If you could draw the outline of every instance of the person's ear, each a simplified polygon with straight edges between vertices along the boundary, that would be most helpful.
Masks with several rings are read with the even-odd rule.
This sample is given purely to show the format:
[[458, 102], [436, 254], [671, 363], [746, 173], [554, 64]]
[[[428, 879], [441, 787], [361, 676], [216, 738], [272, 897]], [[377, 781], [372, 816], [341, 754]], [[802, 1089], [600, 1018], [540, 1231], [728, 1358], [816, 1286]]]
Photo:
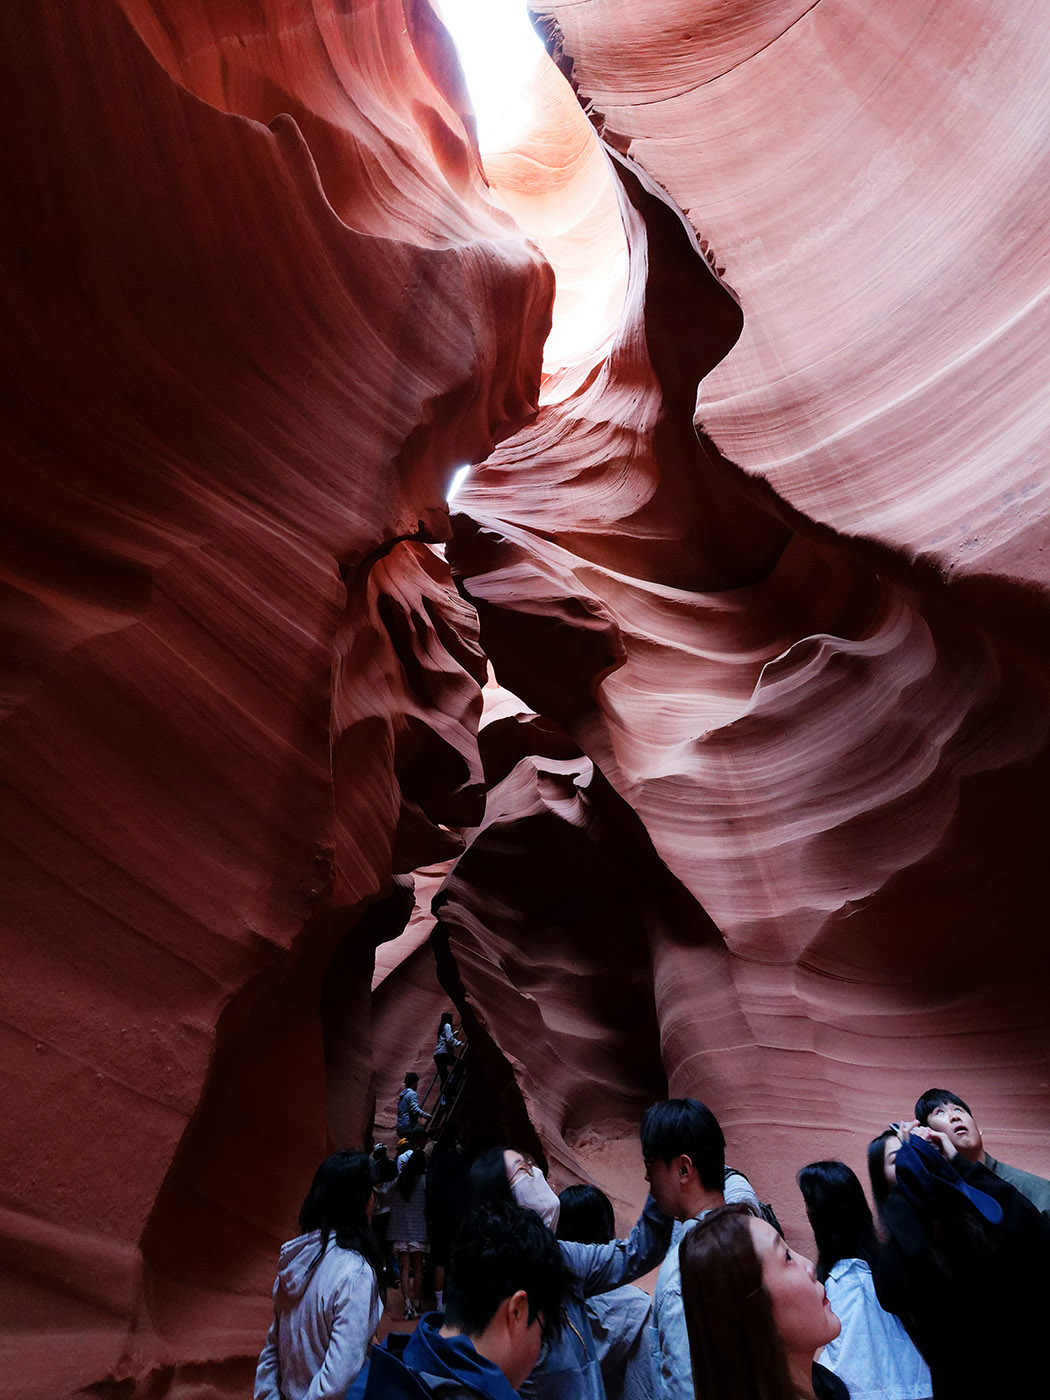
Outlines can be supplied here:
[[506, 1313], [508, 1330], [515, 1334], [529, 1327], [529, 1305], [528, 1296], [524, 1289], [518, 1289], [506, 1301]]
[[676, 1161], [677, 1174], [678, 1174], [680, 1181], [684, 1182], [689, 1179], [693, 1171], [693, 1164], [691, 1158], [686, 1154], [681, 1154]]

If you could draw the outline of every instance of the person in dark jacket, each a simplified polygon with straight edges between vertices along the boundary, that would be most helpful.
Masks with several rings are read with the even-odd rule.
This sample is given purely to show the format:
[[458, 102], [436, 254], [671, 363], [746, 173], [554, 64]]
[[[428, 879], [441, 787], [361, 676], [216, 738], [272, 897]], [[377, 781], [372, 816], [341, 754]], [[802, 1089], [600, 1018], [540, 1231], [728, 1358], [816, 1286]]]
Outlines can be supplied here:
[[930, 1367], [934, 1400], [998, 1400], [1002, 1397], [1050, 1397], [1050, 1225], [1029, 1200], [985, 1166], [963, 1158], [948, 1135], [919, 1126], [906, 1133], [895, 1159], [895, 1185], [882, 1204], [882, 1219], [889, 1238], [880, 1251], [874, 1271], [876, 1292], [882, 1306], [900, 1319]]
[[982, 1164], [1029, 1199], [1050, 1223], [1050, 1181], [1000, 1161], [990, 1155], [985, 1148], [982, 1134], [968, 1105], [958, 1096], [944, 1089], [932, 1088], [920, 1096], [915, 1106], [916, 1121], [921, 1125], [932, 1128], [950, 1138], [962, 1158]]
[[427, 1171], [425, 1190], [426, 1214], [437, 1311], [442, 1311], [445, 1276], [453, 1239], [467, 1210], [469, 1197], [469, 1163], [459, 1144], [454, 1127], [445, 1129], [435, 1146]]
[[517, 1400], [516, 1392], [535, 1365], [543, 1339], [558, 1335], [569, 1279], [555, 1239], [531, 1210], [499, 1202], [472, 1210], [464, 1220], [451, 1253], [444, 1315], [432, 1313], [421, 1320], [399, 1360], [386, 1343], [374, 1349], [368, 1367], [348, 1393], [347, 1400], [405, 1400], [435, 1396], [442, 1400]]

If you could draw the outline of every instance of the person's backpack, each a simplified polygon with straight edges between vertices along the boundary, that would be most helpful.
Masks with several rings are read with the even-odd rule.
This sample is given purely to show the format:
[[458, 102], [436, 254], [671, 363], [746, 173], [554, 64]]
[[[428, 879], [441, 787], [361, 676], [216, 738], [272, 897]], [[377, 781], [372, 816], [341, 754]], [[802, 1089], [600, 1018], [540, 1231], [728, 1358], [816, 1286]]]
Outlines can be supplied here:
[[[760, 1216], [769, 1223], [783, 1239], [784, 1233], [772, 1205], [766, 1202], [759, 1201]], [[734, 1167], [726, 1166], [724, 1170], [724, 1179], [728, 1180], [731, 1175], [738, 1175], [750, 1185], [750, 1181], [746, 1174]]]

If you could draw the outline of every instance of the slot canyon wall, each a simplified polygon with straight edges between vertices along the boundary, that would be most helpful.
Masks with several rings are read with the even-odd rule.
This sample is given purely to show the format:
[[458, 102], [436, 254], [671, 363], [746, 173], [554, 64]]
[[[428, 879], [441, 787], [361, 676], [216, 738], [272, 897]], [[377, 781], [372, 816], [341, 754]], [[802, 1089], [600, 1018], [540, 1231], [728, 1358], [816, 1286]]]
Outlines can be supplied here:
[[[216, 7], [171, 0], [10, 0], [0, 19], [11, 117], [7, 169], [2, 648], [3, 1087], [1, 1391], [17, 1397], [246, 1395], [267, 1321], [273, 1265], [318, 1158], [388, 1127], [403, 1069], [428, 1069], [438, 1011], [455, 1004], [495, 1128], [545, 1153], [556, 1186], [589, 1176], [611, 1191], [623, 1224], [641, 1200], [636, 1120], [653, 1097], [695, 1092], [719, 1112], [731, 1151], [792, 1232], [802, 1233], [795, 1169], [823, 1154], [860, 1164], [866, 1139], [934, 1081], [963, 1091], [1005, 1159], [1050, 1173], [1050, 974], [1044, 913], [1050, 713], [1045, 365], [1049, 19], [1040, 5], [818, 4], [595, 0], [533, 7], [555, 61], [537, 76], [545, 125], [524, 148], [481, 160], [455, 51], [425, 0], [228, 0]], [[595, 279], [603, 286], [591, 335], [572, 338]], [[478, 463], [449, 514], [445, 491], [459, 463]]]

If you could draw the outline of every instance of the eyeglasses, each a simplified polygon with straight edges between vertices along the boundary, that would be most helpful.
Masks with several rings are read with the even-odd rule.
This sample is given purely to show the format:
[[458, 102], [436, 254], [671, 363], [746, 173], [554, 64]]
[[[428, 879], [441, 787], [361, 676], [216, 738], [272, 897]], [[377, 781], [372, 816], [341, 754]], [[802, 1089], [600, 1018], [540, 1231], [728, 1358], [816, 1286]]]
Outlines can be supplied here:
[[521, 1154], [521, 1159], [514, 1168], [509, 1177], [509, 1184], [513, 1185], [518, 1178], [523, 1174], [527, 1174], [531, 1175], [536, 1165], [533, 1159], [527, 1154]]

